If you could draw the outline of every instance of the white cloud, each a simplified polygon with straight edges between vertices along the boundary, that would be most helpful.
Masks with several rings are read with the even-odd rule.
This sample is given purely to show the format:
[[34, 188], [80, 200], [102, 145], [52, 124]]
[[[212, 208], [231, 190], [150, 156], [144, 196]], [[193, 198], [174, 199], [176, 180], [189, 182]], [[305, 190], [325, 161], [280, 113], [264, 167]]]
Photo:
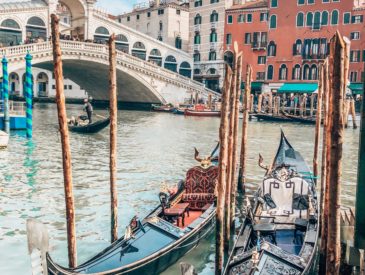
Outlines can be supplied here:
[[137, 1], [135, 0], [99, 0], [96, 4], [96, 6], [100, 7], [107, 10], [110, 13], [114, 15], [115, 15], [130, 11], [132, 10], [133, 6]]

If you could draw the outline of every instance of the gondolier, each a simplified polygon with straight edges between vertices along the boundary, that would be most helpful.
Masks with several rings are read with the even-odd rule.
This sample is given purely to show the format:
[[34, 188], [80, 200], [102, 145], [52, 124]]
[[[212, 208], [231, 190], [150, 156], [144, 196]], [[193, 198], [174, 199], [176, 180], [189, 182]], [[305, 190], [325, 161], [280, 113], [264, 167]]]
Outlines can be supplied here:
[[93, 123], [92, 122], [92, 120], [93, 108], [91, 104], [87, 98], [85, 98], [84, 101], [84, 111], [87, 113], [89, 124]]

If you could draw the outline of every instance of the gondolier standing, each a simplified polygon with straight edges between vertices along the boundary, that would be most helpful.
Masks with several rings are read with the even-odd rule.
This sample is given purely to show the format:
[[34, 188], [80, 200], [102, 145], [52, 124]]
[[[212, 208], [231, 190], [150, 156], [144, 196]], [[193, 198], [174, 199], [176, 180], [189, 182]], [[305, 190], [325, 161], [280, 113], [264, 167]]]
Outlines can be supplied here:
[[85, 105], [84, 103], [84, 110], [87, 114], [89, 122], [90, 125], [92, 122], [92, 120], [93, 108], [91, 104], [87, 98], [85, 98], [84, 101]]

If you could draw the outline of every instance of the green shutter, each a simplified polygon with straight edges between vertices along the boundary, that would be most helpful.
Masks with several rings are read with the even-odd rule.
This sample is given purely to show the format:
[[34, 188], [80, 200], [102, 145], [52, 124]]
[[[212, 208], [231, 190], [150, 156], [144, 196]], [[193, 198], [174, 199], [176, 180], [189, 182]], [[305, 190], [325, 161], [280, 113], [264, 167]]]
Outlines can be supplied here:
[[299, 13], [297, 16], [297, 27], [303, 27], [304, 25], [304, 15], [303, 13]]
[[322, 14], [321, 25], [328, 25], [328, 13], [327, 11], [323, 11]]
[[233, 16], [232, 15], [228, 15], [228, 20], [227, 18], [228, 24], [232, 24], [233, 22]]
[[351, 14], [349, 13], [345, 13], [344, 16], [344, 20], [343, 18], [344, 22], [342, 23], [346, 24], [349, 24], [350, 22]]
[[277, 7], [278, 5], [278, 0], [271, 0], [271, 7]]
[[305, 0], [298, 0], [298, 5], [304, 5], [305, 4]]
[[252, 22], [252, 14], [247, 14], [247, 22]]
[[309, 12], [307, 15], [306, 26], [310, 26], [310, 28], [313, 24], [313, 13]]
[[335, 10], [332, 12], [331, 19], [331, 24], [333, 25], [337, 25], [338, 23], [338, 12], [339, 11]]
[[277, 27], [276, 16], [277, 15], [272, 15], [270, 18], [270, 28], [272, 29]]

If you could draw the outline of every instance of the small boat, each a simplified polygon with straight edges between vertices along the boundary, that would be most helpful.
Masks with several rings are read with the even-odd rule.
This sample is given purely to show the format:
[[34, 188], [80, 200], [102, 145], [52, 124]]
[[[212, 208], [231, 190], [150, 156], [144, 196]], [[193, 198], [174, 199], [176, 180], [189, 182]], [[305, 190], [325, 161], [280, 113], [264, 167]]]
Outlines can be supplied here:
[[0, 130], [0, 149], [2, 148], [6, 148], [8, 146], [9, 138], [9, 134], [8, 134], [5, 132]]
[[47, 260], [48, 274], [96, 274], [100, 275], [121, 274], [131, 274], [136, 275], [147, 274], [151, 275], [159, 274], [192, 249], [215, 228], [215, 195], [214, 191], [218, 176], [218, 168], [214, 161], [218, 149], [216, 148], [209, 157], [200, 160], [197, 152], [195, 158], [200, 162], [200, 166], [195, 166], [187, 171], [185, 181], [181, 181], [176, 188], [164, 190], [159, 193], [160, 204], [146, 217], [141, 221], [134, 217], [127, 228], [125, 235], [95, 256], [77, 267], [71, 269], [62, 267], [54, 262], [48, 253]]
[[185, 113], [186, 108], [179, 108], [181, 107], [177, 108], [172, 112], [175, 114], [180, 115], [184, 115]]
[[299, 152], [295, 151], [282, 132], [280, 145], [271, 168], [265, 167], [260, 156], [260, 166], [268, 170], [260, 187], [254, 196], [254, 203], [252, 207], [249, 198], [245, 196], [244, 219], [237, 238], [234, 243], [233, 249], [223, 274], [272, 274], [273, 270], [276, 270], [275, 274], [313, 274], [316, 267], [316, 257], [319, 227], [318, 203], [315, 185], [310, 169]]
[[73, 132], [82, 133], [95, 133], [100, 131], [109, 125], [110, 121], [110, 117], [103, 119], [92, 123], [83, 125], [81, 124], [77, 125], [73, 125], [69, 123], [68, 126], [69, 130]]
[[151, 105], [151, 110], [157, 112], [166, 112], [170, 113], [174, 111], [176, 108], [169, 104], [165, 105], [153, 105], [155, 104]]
[[251, 115], [256, 117], [258, 121], [262, 120], [278, 122], [290, 122], [291, 120], [291, 119], [285, 116], [280, 115], [276, 115], [263, 113], [254, 113]]
[[286, 116], [286, 117], [291, 119], [294, 122], [299, 122], [305, 124], [316, 124], [316, 118], [315, 116], [309, 117], [304, 117], [292, 115], [289, 114], [284, 112], [284, 116]]
[[220, 117], [220, 111], [210, 110], [200, 110], [186, 109], [184, 114], [187, 116], [191, 116], [208, 117]]

